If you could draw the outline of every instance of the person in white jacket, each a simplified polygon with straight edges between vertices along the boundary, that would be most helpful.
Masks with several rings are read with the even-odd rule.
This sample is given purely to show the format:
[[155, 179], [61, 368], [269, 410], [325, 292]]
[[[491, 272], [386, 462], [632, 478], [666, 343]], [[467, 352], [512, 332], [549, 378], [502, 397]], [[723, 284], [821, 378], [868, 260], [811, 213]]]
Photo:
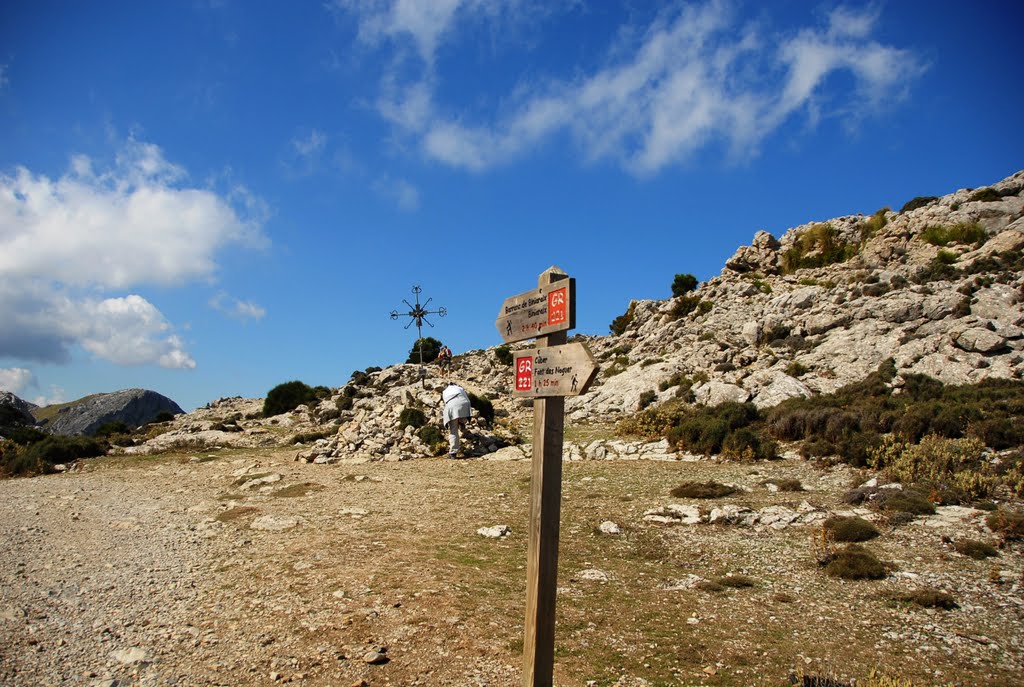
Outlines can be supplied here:
[[443, 416], [444, 423], [449, 431], [449, 458], [456, 459], [460, 444], [460, 429], [464, 428], [471, 414], [471, 406], [470, 399], [465, 389], [454, 383], [450, 382], [442, 392], [442, 401], [444, 405]]

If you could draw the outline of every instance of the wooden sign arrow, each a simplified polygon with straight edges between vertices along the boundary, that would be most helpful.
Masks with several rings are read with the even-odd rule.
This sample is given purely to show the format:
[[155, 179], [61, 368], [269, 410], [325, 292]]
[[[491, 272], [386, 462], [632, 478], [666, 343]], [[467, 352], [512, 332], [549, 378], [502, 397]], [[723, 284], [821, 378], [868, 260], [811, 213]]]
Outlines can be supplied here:
[[576, 324], [575, 301], [575, 279], [561, 280], [506, 299], [503, 304], [495, 323], [497, 328], [505, 343], [510, 343], [575, 328]]
[[514, 353], [514, 367], [516, 374], [513, 396], [537, 398], [541, 397], [574, 396], [584, 393], [596, 377], [598, 366], [589, 349], [582, 343], [570, 343], [557, 346], [527, 349]]

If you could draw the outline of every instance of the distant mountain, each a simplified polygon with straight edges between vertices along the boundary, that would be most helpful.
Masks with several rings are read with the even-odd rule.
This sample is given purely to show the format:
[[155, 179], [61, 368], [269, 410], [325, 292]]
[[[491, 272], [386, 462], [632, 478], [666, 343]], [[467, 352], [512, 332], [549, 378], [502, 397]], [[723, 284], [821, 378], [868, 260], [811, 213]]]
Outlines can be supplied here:
[[129, 389], [110, 393], [94, 394], [69, 403], [39, 408], [34, 411], [35, 418], [50, 433], [65, 435], [91, 435], [101, 426], [110, 422], [121, 421], [132, 427], [140, 426], [152, 420], [163, 411], [175, 415], [182, 414], [183, 410], [173, 400], [153, 391], [142, 389]]
[[11, 423], [34, 424], [35, 422], [32, 412], [37, 406], [22, 399], [11, 392], [0, 390], [0, 425]]

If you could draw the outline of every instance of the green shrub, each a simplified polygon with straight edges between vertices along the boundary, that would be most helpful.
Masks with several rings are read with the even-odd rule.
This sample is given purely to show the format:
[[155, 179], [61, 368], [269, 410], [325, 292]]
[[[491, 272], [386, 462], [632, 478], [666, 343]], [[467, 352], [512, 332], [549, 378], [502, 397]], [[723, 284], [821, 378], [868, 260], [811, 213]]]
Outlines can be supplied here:
[[439, 428], [432, 424], [428, 424], [421, 427], [416, 434], [423, 443], [430, 447], [434, 455], [438, 455], [442, 451], [446, 450], [447, 445], [445, 437]]
[[345, 387], [346, 392], [352, 389], [353, 394], [344, 393], [336, 399], [335, 406], [338, 411], [347, 411], [352, 409], [354, 403], [353, 396], [355, 391], [353, 387]]
[[167, 410], [161, 411], [151, 420], [146, 424], [151, 424], [169, 422], [174, 420], [175, 415]]
[[723, 441], [721, 452], [724, 457], [737, 460], [771, 460], [778, 456], [778, 445], [769, 439], [762, 439], [758, 433], [747, 427], [742, 427], [729, 432]]
[[903, 205], [899, 213], [906, 213], [930, 204], [939, 199], [937, 196], [920, 196], [912, 199]]
[[41, 440], [25, 446], [6, 445], [0, 458], [0, 476], [21, 476], [37, 474], [46, 474], [52, 472], [54, 464], [67, 463], [80, 459], [104, 455], [110, 446], [106, 441], [93, 437], [52, 435], [48, 435]]
[[736, 487], [719, 483], [714, 481], [700, 482], [686, 481], [669, 491], [672, 497], [679, 498], [708, 499], [722, 498], [736, 493]]
[[269, 391], [265, 399], [263, 407], [263, 417], [270, 417], [292, 411], [300, 405], [315, 404], [318, 399], [312, 388], [300, 381], [296, 380], [278, 385]]
[[945, 265], [954, 265], [958, 260], [958, 255], [954, 252], [943, 249], [940, 249], [937, 254], [935, 260]]
[[826, 223], [818, 223], [811, 226], [800, 234], [792, 246], [782, 255], [782, 274], [789, 274], [803, 268], [820, 267], [835, 263], [843, 262], [857, 254], [857, 248], [841, 241], [835, 228]]
[[938, 484], [961, 492], [971, 499], [983, 498], [990, 495], [1001, 480], [985, 457], [981, 442], [974, 438], [948, 439], [929, 434], [917, 445], [906, 443], [890, 437], [885, 439], [880, 447], [873, 452], [873, 466], [895, 480], [906, 484], [922, 481]]
[[786, 374], [792, 377], [799, 377], [807, 373], [810, 369], [798, 361], [792, 361], [787, 366], [785, 370]]
[[959, 607], [953, 597], [948, 593], [933, 589], [921, 589], [910, 592], [894, 594], [892, 598], [895, 602], [908, 605], [915, 605], [924, 608], [936, 608], [946, 610], [953, 610]]
[[658, 387], [660, 391], [665, 391], [670, 388], [676, 386], [685, 386], [688, 390], [692, 385], [691, 380], [681, 372], [677, 372], [668, 379], [660, 382]]
[[100, 438], [107, 438], [117, 434], [130, 434], [134, 429], [122, 420], [117, 420], [102, 424], [93, 432], [93, 436]]
[[698, 284], [696, 277], [691, 274], [676, 274], [673, 281], [671, 289], [673, 297], [680, 297], [696, 289]]
[[1000, 201], [1002, 198], [999, 192], [992, 188], [988, 187], [977, 190], [968, 197], [968, 202], [991, 202]]
[[415, 429], [424, 426], [427, 422], [426, 416], [422, 410], [415, 408], [407, 407], [402, 410], [399, 415], [399, 426], [402, 428], [410, 426]]
[[965, 539], [955, 542], [954, 549], [961, 554], [977, 560], [982, 560], [989, 557], [994, 557], [998, 555], [996, 548], [991, 545], [981, 541], [970, 539]]
[[495, 348], [494, 351], [495, 356], [498, 362], [504, 365], [511, 365], [513, 362], [513, 354], [508, 345], [502, 345]]
[[973, 223], [961, 223], [945, 226], [928, 226], [921, 232], [920, 237], [923, 241], [932, 245], [944, 247], [952, 243], [957, 244], [980, 246], [987, 240], [988, 235], [984, 228], [974, 221]]
[[495, 413], [493, 405], [489, 399], [478, 396], [470, 392], [467, 392], [470, 400], [471, 407], [478, 412], [478, 417], [490, 425], [493, 421]]
[[701, 302], [698, 296], [682, 296], [675, 301], [669, 313], [669, 315], [675, 319], [680, 319], [697, 310]]
[[642, 393], [641, 394], [638, 401], [638, 409], [641, 410], [651, 405], [656, 399], [656, 392], [649, 390]]
[[861, 240], [865, 241], [873, 237], [883, 228], [887, 225], [888, 221], [887, 214], [890, 210], [887, 206], [878, 210], [865, 220], [861, 227]]
[[884, 489], [878, 491], [875, 500], [871, 503], [881, 510], [892, 513], [902, 513], [910, 515], [935, 515], [935, 506], [923, 493], [910, 489]]
[[832, 516], [827, 519], [823, 525], [825, 533], [831, 540], [841, 542], [864, 542], [879, 536], [880, 532], [870, 521], [854, 516], [850, 517]]
[[799, 492], [806, 491], [800, 480], [796, 479], [783, 478], [779, 479], [766, 480], [764, 484], [770, 484], [775, 486], [777, 490], [784, 492]]
[[634, 320], [636, 301], [630, 303], [625, 313], [615, 318], [609, 326], [609, 328], [612, 334], [618, 336], [623, 334], [632, 322]]
[[[430, 363], [437, 359], [442, 345], [440, 341], [431, 337], [424, 337], [415, 341], [411, 349], [406, 362], [408, 364]], [[422, 361], [421, 358], [421, 349], [422, 351]]]
[[825, 572], [831, 576], [849, 580], [882, 579], [886, 577], [886, 568], [871, 552], [857, 544], [850, 544], [845, 548], [828, 556], [822, 561], [825, 567]]

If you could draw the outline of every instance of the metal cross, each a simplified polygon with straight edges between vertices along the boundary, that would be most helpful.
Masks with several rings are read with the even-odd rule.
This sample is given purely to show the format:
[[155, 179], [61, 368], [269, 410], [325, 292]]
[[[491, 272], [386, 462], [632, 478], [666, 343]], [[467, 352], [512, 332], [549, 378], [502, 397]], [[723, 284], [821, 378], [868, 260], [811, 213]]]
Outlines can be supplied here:
[[396, 310], [392, 310], [390, 316], [392, 320], [397, 320], [402, 314], [411, 318], [405, 329], [409, 328], [414, 322], [417, 326], [419, 351], [420, 379], [425, 381], [426, 373], [423, 367], [422, 332], [422, 324], [425, 323], [431, 327], [435, 326], [426, 318], [427, 315], [436, 314], [440, 317], [444, 317], [448, 314], [446, 308], [442, 307], [432, 311], [426, 309], [432, 298], [428, 298], [421, 306], [418, 295], [423, 291], [419, 285], [413, 285], [412, 290], [416, 297], [415, 306], [403, 298], [403, 302], [411, 309], [408, 313], [400, 313]]

